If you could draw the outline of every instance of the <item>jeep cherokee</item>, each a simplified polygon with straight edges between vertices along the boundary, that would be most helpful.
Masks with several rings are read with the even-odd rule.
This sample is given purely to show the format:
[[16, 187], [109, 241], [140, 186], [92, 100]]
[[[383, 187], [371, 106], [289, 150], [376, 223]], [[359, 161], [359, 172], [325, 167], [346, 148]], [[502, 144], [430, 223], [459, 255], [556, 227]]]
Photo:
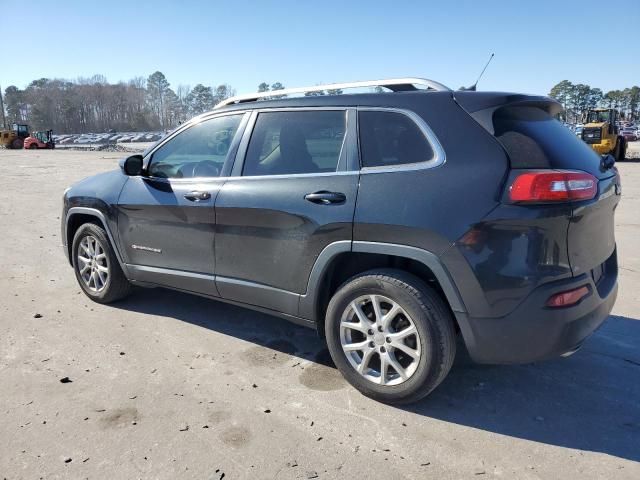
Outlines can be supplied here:
[[[620, 196], [620, 178], [610, 158], [599, 156], [552, 117], [562, 107], [547, 97], [492, 92], [452, 91], [436, 81], [408, 78], [283, 90], [275, 99], [264, 93], [233, 97], [178, 128], [143, 155], [134, 155], [120, 162], [120, 169], [87, 178], [65, 191], [62, 224], [64, 248], [82, 290], [95, 302], [108, 303], [124, 298], [134, 285], [168, 287], [274, 314], [312, 328], [325, 338], [336, 366], [353, 386], [370, 397], [386, 402], [412, 402], [428, 394], [445, 378], [453, 363], [458, 335], [475, 361], [483, 363], [526, 363], [571, 353], [607, 318], [617, 295], [617, 274], [614, 215]], [[294, 96], [294, 94], [353, 88], [369, 89], [367, 93]]]

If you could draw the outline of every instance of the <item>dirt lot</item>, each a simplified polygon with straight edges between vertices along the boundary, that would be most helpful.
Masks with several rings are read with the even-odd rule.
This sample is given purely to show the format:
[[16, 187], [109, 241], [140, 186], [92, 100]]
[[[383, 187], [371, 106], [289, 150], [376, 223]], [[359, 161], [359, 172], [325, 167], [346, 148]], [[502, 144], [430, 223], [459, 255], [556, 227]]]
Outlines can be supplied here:
[[59, 217], [63, 188], [85, 176], [116, 167], [117, 153], [56, 151], [0, 151], [0, 225], [0, 478], [138, 478], [257, 479], [366, 478], [457, 479], [461, 478], [640, 479], [640, 154], [639, 141], [634, 146], [638, 159], [619, 164], [623, 179], [623, 197], [616, 219], [621, 270], [619, 297], [612, 316], [579, 353], [569, 358], [525, 366], [477, 366], [461, 353], [449, 377], [435, 393], [416, 405], [400, 409], [370, 401], [348, 386], [330, 364], [325, 348], [312, 331], [263, 315], [212, 301], [160, 289], [140, 290], [125, 302], [108, 307], [92, 303], [81, 293], [60, 248]]

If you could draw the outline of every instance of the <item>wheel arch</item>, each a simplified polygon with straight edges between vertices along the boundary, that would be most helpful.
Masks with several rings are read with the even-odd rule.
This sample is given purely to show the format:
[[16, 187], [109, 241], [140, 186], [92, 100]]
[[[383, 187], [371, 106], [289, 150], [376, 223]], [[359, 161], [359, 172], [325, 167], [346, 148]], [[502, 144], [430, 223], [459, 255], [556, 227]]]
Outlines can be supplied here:
[[127, 275], [126, 265], [121, 256], [114, 238], [104, 215], [101, 211], [94, 208], [82, 207], [72, 207], [67, 211], [65, 225], [64, 239], [67, 256], [70, 264], [72, 264], [72, 250], [73, 239], [78, 229], [83, 225], [87, 223], [92, 223], [97, 225], [104, 229], [122, 269]]
[[321, 253], [315, 263], [310, 277], [306, 293], [300, 297], [299, 312], [300, 316], [314, 320], [319, 334], [324, 337], [324, 314], [330, 298], [339, 286], [354, 275], [376, 268], [389, 267], [411, 273], [430, 284], [443, 298], [457, 319], [459, 313], [465, 313], [466, 309], [456, 286], [446, 269], [435, 254], [426, 250], [410, 246], [386, 243], [356, 241], [352, 242], [344, 241], [329, 245]]

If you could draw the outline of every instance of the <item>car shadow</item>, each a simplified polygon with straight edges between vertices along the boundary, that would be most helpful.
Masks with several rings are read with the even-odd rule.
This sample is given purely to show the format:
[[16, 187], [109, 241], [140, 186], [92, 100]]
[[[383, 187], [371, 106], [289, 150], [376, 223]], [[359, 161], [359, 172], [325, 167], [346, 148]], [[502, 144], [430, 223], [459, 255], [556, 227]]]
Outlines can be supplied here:
[[297, 325], [281, 318], [191, 294], [160, 288], [136, 288], [134, 294], [124, 300], [111, 305], [120, 309], [173, 318], [284, 353], [325, 365], [334, 367], [324, 343], [312, 329]]
[[490, 366], [474, 364], [466, 354], [459, 355], [447, 379], [425, 400], [406, 407], [409, 411], [441, 420], [527, 440], [569, 448], [603, 453], [634, 461], [640, 461], [640, 346], [640, 320], [612, 315], [598, 331], [590, 338], [582, 349], [570, 357], [528, 365]]
[[[582, 350], [568, 358], [521, 366], [486, 366], [472, 363], [461, 343], [454, 367], [445, 381], [428, 397], [414, 404], [397, 408], [417, 414], [486, 431], [556, 446], [603, 453], [634, 461], [640, 460], [640, 319], [612, 315], [598, 332], [593, 335]], [[313, 330], [296, 325], [279, 318], [195, 296], [158, 288], [151, 290], [141, 289], [128, 299], [113, 305], [123, 309], [174, 318], [281, 352], [328, 366], [334, 367], [323, 342]]]

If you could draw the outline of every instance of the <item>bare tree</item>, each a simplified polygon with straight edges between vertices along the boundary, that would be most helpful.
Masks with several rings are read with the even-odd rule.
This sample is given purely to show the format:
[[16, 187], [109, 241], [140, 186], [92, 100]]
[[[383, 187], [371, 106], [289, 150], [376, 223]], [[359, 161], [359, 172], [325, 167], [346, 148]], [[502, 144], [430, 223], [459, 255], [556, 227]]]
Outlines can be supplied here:
[[162, 72], [156, 71], [147, 78], [147, 93], [152, 108], [156, 113], [161, 127], [164, 128], [166, 123], [165, 100], [170, 84]]

